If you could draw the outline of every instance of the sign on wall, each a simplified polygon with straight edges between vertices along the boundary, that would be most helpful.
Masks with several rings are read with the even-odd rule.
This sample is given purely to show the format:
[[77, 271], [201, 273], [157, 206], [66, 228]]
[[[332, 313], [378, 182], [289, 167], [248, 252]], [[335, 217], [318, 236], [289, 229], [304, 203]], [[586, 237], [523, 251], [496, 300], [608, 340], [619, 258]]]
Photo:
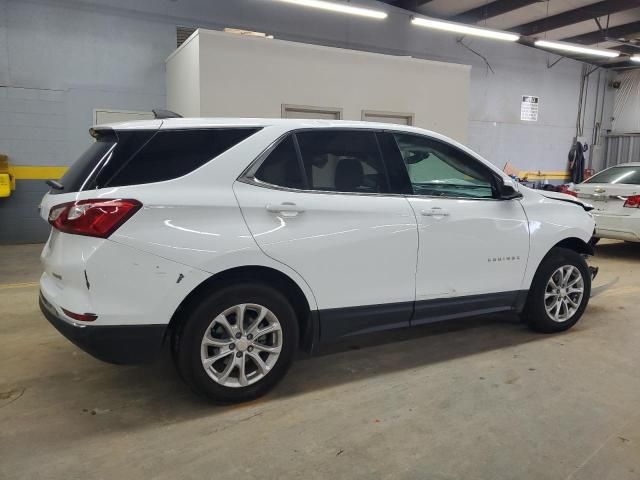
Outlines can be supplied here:
[[523, 95], [521, 105], [521, 121], [538, 121], [538, 115], [539, 97], [526, 95]]

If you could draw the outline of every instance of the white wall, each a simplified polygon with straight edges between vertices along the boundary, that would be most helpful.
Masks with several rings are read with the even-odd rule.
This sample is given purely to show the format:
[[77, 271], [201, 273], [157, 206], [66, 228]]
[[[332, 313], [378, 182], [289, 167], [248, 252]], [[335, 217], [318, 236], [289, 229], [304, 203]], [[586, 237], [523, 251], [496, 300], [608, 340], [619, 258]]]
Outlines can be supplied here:
[[184, 116], [190, 116], [197, 117], [201, 115], [200, 97], [201, 93], [200, 74], [200, 42], [197, 31], [183, 43], [178, 50], [174, 52], [167, 58], [166, 67], [167, 108]]
[[[462, 142], [466, 142], [468, 133], [469, 75], [470, 66], [319, 46], [285, 41], [235, 35], [200, 29], [197, 33], [199, 44], [200, 84], [200, 115], [208, 116], [280, 117], [282, 104], [290, 104], [342, 108], [344, 120], [361, 120], [362, 110], [414, 113], [414, 125], [443, 133]], [[194, 40], [185, 48], [181, 48], [169, 58], [167, 65], [168, 84], [184, 85], [176, 91], [168, 87], [167, 96], [168, 108], [182, 114], [195, 111], [192, 105], [198, 95], [187, 80], [193, 75], [191, 62], [197, 61], [192, 54]]]

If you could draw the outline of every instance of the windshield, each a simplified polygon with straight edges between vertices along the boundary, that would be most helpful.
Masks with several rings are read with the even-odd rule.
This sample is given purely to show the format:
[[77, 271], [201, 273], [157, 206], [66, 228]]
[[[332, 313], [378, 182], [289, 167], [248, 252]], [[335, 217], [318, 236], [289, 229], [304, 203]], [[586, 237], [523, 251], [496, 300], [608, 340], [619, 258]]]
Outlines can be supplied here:
[[640, 166], [616, 166], [618, 167], [613, 167], [598, 173], [584, 182], [585, 183], [598, 183], [621, 184], [625, 184], [640, 185]]

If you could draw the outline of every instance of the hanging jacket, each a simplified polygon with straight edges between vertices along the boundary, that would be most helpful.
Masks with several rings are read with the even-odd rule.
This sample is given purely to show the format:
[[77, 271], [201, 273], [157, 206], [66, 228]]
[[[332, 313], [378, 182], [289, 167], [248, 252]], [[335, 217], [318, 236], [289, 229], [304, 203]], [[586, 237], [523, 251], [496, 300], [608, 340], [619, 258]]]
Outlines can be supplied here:
[[570, 175], [572, 183], [581, 183], [584, 179], [584, 166], [585, 162], [583, 145], [580, 142], [576, 142], [572, 147], [568, 155]]

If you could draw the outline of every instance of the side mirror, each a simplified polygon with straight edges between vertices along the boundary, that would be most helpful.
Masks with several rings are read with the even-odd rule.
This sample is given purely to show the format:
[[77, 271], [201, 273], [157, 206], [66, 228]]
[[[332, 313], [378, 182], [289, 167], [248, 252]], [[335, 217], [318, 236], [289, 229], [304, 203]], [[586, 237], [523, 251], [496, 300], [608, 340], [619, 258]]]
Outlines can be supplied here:
[[517, 183], [511, 179], [507, 179], [501, 178], [498, 180], [499, 188], [499, 198], [502, 200], [508, 200], [519, 199], [523, 198], [523, 194], [518, 191]]

